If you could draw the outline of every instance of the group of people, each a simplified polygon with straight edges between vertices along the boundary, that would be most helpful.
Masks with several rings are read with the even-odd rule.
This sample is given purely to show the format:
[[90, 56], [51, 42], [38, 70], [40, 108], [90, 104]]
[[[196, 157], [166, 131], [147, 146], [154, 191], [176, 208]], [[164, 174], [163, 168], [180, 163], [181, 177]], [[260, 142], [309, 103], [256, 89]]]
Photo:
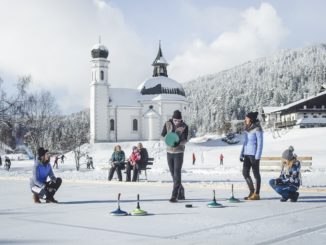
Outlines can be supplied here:
[[[11, 166], [11, 161], [9, 157], [7, 156], [5, 156], [5, 159], [4, 168], [9, 171], [9, 170]], [[0, 155], [0, 168], [2, 165], [2, 159]]]
[[64, 162], [64, 160], [65, 156], [63, 155], [62, 154], [59, 158], [59, 155], [56, 155], [54, 160], [53, 167], [54, 168], [58, 169], [58, 162], [60, 158], [61, 160], [61, 164], [65, 163]]
[[[130, 182], [132, 180], [133, 182], [137, 181], [139, 177], [140, 171], [144, 166], [145, 168], [148, 161], [148, 154], [147, 149], [143, 147], [142, 143], [138, 143], [137, 146], [133, 146], [130, 156], [126, 160], [125, 154], [120, 145], [116, 145], [110, 159], [110, 163], [111, 167], [110, 167], [108, 176], [108, 180], [111, 181], [113, 177], [115, 172], [117, 172], [118, 180], [122, 182], [122, 170], [126, 169], [126, 182]], [[131, 180], [131, 172], [133, 173]]]
[[[258, 118], [258, 112], [249, 112], [246, 116], [244, 121], [245, 127], [244, 132], [244, 140], [240, 156], [240, 161], [243, 162], [242, 174], [249, 188], [249, 194], [243, 199], [248, 200], [260, 200], [260, 196], [261, 178], [259, 168], [263, 147], [263, 131]], [[173, 186], [170, 201], [172, 203], [178, 202], [178, 200], [185, 200], [185, 191], [183, 186], [181, 173], [184, 157], [185, 145], [188, 139], [188, 126], [182, 119], [182, 113], [177, 109], [173, 114], [172, 118], [164, 124], [161, 135], [163, 140], [171, 133], [175, 133], [178, 139], [171, 144], [166, 143], [167, 158], [167, 162], [173, 181]], [[34, 201], [36, 203], [40, 203], [40, 198], [44, 198], [48, 202], [58, 202], [54, 199], [54, 195], [59, 188], [62, 182], [62, 178], [56, 178], [49, 163], [51, 158], [47, 150], [41, 147], [38, 151], [38, 155], [33, 168], [33, 176], [30, 183]], [[270, 180], [269, 184], [277, 193], [281, 195], [281, 201], [284, 202], [290, 199], [292, 202], [296, 202], [299, 196], [298, 190], [301, 184], [300, 163], [294, 153], [294, 148], [291, 146], [282, 153], [283, 165], [281, 173], [278, 178]], [[137, 145], [132, 147], [132, 152], [126, 161], [125, 154], [120, 145], [116, 145], [110, 159], [111, 167], [109, 171], [108, 180], [112, 180], [115, 171], [117, 173], [118, 179], [122, 182], [122, 170], [126, 168], [126, 181], [137, 181], [140, 168], [148, 163], [148, 153], [141, 143]], [[252, 168], [255, 181], [255, 186], [250, 174]], [[193, 163], [196, 161], [194, 156]], [[131, 180], [131, 171], [133, 175]]]
[[[263, 131], [260, 122], [257, 118], [258, 116], [258, 112], [249, 112], [245, 118], [245, 128], [244, 141], [240, 156], [240, 160], [243, 164], [242, 174], [249, 188], [249, 194], [243, 199], [248, 200], [260, 200], [260, 196], [261, 178], [259, 169], [263, 146]], [[300, 172], [301, 164], [294, 152], [294, 148], [291, 146], [282, 153], [282, 168], [280, 176], [278, 178], [269, 180], [270, 185], [278, 194], [282, 195], [280, 201], [284, 202], [289, 199], [293, 202], [297, 202], [299, 195], [298, 190], [301, 184], [301, 176]], [[250, 171], [252, 168], [255, 181], [255, 186], [250, 175]]]

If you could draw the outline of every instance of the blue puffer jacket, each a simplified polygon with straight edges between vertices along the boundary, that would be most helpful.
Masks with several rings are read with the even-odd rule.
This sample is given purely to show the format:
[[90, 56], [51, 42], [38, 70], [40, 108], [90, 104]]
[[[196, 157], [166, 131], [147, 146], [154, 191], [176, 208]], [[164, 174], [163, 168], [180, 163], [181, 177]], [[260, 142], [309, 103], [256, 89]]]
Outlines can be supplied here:
[[247, 129], [245, 130], [243, 147], [240, 156], [240, 158], [242, 158], [246, 155], [250, 155], [255, 156], [255, 159], [260, 159], [262, 154], [263, 146], [263, 132], [259, 121], [258, 121], [253, 124]]
[[51, 179], [55, 178], [55, 176], [52, 169], [51, 164], [44, 164], [40, 162], [37, 160], [36, 159], [33, 168], [33, 176], [31, 180], [31, 187], [36, 185], [37, 186], [42, 188], [46, 182], [48, 177]]

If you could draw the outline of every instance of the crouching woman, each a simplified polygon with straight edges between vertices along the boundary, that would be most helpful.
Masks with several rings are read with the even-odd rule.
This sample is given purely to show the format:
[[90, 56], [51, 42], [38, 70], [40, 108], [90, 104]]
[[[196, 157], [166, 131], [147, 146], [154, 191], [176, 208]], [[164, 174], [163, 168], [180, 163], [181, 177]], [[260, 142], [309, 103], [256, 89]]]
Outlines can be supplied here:
[[[30, 184], [31, 190], [33, 194], [33, 199], [35, 203], [41, 203], [40, 198], [45, 199], [47, 203], [57, 203], [58, 201], [54, 199], [54, 195], [61, 185], [63, 179], [59, 178], [56, 178], [53, 172], [50, 162], [50, 156], [47, 150], [42, 147], [38, 149], [38, 156], [35, 160], [35, 163], [33, 169], [33, 176], [30, 180]], [[47, 181], [49, 177], [50, 181]]]
[[283, 197], [279, 200], [282, 202], [286, 202], [289, 198], [292, 202], [296, 202], [299, 196], [298, 190], [301, 184], [301, 175], [300, 170], [301, 166], [300, 161], [297, 160], [296, 155], [292, 152], [294, 152], [294, 148], [290, 145], [289, 149], [285, 150], [282, 155], [283, 163], [282, 170], [279, 178], [275, 179], [271, 179], [269, 183], [272, 188], [279, 194]]

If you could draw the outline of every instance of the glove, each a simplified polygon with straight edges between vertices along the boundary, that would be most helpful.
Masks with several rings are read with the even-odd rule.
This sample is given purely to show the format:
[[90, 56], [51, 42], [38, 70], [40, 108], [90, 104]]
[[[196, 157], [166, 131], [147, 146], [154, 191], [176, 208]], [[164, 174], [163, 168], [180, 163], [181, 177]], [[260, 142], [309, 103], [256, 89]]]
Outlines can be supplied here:
[[173, 147], [175, 147], [179, 145], [179, 142], [177, 141], [175, 141], [173, 145]]
[[51, 177], [51, 183], [52, 181], [55, 185], [56, 181], [56, 177], [52, 176], [54, 177]]
[[244, 157], [240, 157], [240, 162], [244, 162]]
[[284, 185], [284, 184], [281, 178], [277, 178], [276, 180], [275, 178], [275, 184], [278, 185]]

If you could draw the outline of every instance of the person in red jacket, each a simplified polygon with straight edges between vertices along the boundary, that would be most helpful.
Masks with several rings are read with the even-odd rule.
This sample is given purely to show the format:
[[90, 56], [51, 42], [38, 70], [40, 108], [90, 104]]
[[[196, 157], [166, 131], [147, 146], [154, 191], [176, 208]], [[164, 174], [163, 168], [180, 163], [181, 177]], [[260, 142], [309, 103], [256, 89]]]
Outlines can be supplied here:
[[193, 160], [192, 164], [195, 165], [196, 159], [195, 153], [192, 153], [192, 162]]
[[131, 178], [131, 168], [133, 171], [133, 176], [132, 180], [133, 182], [137, 181], [138, 175], [137, 160], [138, 162], [141, 158], [140, 152], [136, 146], [133, 146], [132, 148], [132, 152], [128, 160], [126, 167], [126, 181], [129, 182], [130, 182]]
[[223, 161], [224, 157], [222, 153], [220, 155], [220, 165], [223, 165]]

